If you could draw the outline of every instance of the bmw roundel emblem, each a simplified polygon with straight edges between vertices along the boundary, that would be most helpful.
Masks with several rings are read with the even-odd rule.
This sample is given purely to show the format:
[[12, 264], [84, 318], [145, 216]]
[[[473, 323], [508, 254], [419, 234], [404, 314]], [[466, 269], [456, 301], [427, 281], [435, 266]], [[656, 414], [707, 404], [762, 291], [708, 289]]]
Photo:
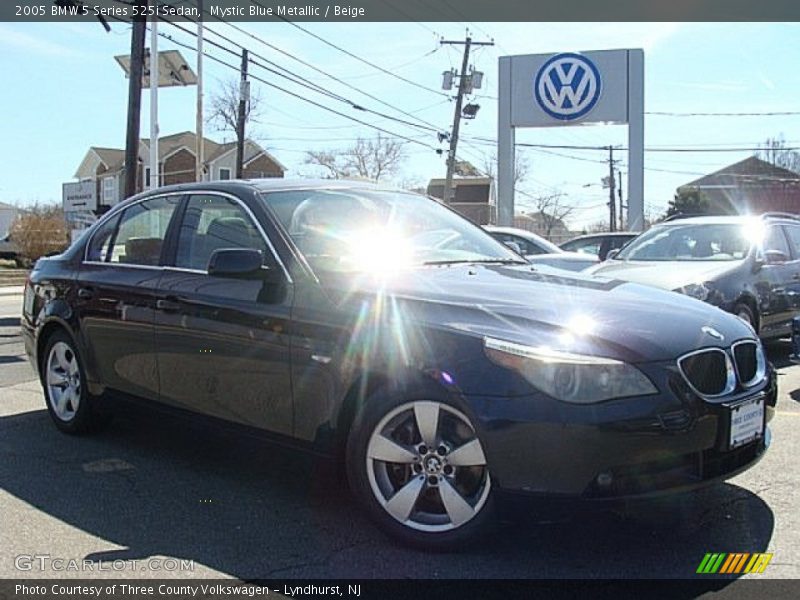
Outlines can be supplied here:
[[564, 121], [577, 120], [589, 113], [595, 106], [600, 97], [602, 86], [600, 74], [596, 66], [585, 56], [574, 53], [561, 53], [550, 58], [544, 63], [535, 76], [533, 88], [534, 97], [541, 108], [551, 117]]

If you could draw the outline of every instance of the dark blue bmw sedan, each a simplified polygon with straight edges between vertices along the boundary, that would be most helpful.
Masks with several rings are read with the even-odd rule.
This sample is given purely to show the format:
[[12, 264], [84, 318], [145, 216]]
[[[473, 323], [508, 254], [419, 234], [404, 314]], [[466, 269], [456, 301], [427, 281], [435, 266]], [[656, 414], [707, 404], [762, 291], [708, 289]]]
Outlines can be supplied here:
[[776, 400], [775, 375], [752, 328], [738, 318], [692, 298], [616, 280], [581, 276], [529, 264], [488, 234], [435, 201], [423, 196], [349, 182], [272, 182], [192, 183], [150, 191], [117, 205], [62, 255], [39, 260], [26, 287], [22, 323], [26, 349], [41, 378], [49, 413], [58, 429], [72, 434], [93, 432], [106, 423], [120, 400], [154, 401], [175, 409], [262, 431], [273, 440], [343, 459], [352, 491], [378, 525], [397, 539], [428, 548], [451, 548], [480, 532], [492, 518], [500, 495], [509, 492], [587, 499], [617, 499], [686, 489], [729, 477], [755, 464], [769, 444], [768, 418]]

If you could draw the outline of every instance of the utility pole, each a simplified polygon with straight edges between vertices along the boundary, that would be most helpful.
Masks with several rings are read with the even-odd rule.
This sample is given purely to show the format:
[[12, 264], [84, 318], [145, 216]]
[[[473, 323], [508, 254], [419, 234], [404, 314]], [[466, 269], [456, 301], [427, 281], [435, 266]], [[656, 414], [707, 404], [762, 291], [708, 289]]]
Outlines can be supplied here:
[[618, 189], [619, 209], [619, 231], [625, 231], [624, 207], [623, 200], [622, 179], [622, 175], [621, 170], [618, 169], [617, 172]]
[[150, 154], [149, 158], [150, 166], [150, 177], [149, 188], [154, 189], [158, 188], [160, 184], [159, 169], [159, 148], [158, 107], [159, 67], [157, 17], [153, 17], [151, 24], [151, 35], [149, 57], [150, 103]]
[[197, 22], [197, 88], [196, 111], [196, 181], [203, 181], [204, 154], [203, 127], [203, 54], [204, 50], [203, 46], [204, 38], [203, 15], [204, 13], [203, 0], [197, 0], [197, 4], [200, 15]]
[[249, 82], [247, 81], [248, 57], [248, 50], [243, 48], [242, 53], [241, 76], [240, 95], [236, 130], [237, 138], [236, 169], [236, 179], [242, 179], [244, 152], [245, 130], [245, 124], [247, 108], [249, 101]]
[[462, 111], [463, 97], [470, 84], [470, 76], [468, 72], [470, 50], [472, 46], [492, 46], [495, 42], [474, 42], [468, 34], [464, 41], [455, 41], [441, 40], [440, 44], [459, 45], [464, 45], [464, 50], [461, 70], [459, 74], [459, 85], [456, 100], [453, 123], [447, 160], [447, 166], [445, 182], [443, 193], [444, 204], [451, 204], [454, 199], [453, 178], [455, 167], [456, 155]]
[[126, 199], [136, 193], [136, 183], [138, 167], [138, 150], [140, 139], [140, 114], [146, 31], [146, 9], [148, 5], [148, 0], [135, 0], [140, 9], [139, 16], [133, 18], [131, 40], [131, 56], [129, 86], [128, 111], [125, 156], [125, 184], [124, 195]]
[[609, 146], [608, 148], [609, 152], [609, 215], [610, 231], [616, 231], [616, 204], [615, 181], [613, 147]]

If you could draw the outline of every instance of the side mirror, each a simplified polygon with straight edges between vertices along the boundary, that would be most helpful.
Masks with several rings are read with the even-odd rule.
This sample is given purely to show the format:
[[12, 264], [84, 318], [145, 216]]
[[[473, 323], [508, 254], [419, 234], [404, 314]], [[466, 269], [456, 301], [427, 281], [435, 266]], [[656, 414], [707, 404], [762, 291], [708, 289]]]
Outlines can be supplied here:
[[619, 253], [620, 249], [610, 249], [606, 255], [605, 260], [609, 260], [614, 259], [617, 255]]
[[220, 277], [241, 278], [253, 275], [261, 270], [263, 263], [263, 258], [262, 254], [259, 250], [247, 248], [231, 248], [229, 249], [220, 249], [213, 252], [210, 258], [207, 270], [209, 275]]
[[781, 264], [786, 262], [790, 259], [785, 253], [779, 250], [767, 250], [764, 252], [766, 264]]
[[516, 242], [512, 241], [505, 241], [504, 244], [505, 245], [517, 254], [522, 255], [522, 249], [520, 245]]

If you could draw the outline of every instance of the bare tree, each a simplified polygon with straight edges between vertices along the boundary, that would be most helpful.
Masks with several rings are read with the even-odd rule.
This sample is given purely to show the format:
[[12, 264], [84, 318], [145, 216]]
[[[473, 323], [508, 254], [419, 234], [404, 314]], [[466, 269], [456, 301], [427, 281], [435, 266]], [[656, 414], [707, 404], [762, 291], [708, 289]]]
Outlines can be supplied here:
[[[518, 150], [515, 154], [515, 159], [513, 183], [515, 188], [526, 179], [530, 171], [530, 163], [527, 157], [523, 153]], [[489, 155], [485, 155], [484, 160], [483, 169], [489, 177], [496, 179], [497, 173], [497, 164], [498, 160], [496, 152]]]
[[[210, 95], [208, 106], [207, 123], [216, 130], [231, 132], [236, 136], [240, 96], [240, 80], [235, 78], [219, 81], [219, 88]], [[262, 98], [259, 92], [251, 87], [250, 99], [246, 105], [245, 122], [246, 126], [256, 122], [263, 114]]]
[[9, 232], [10, 237], [19, 248], [19, 253], [25, 263], [29, 264], [50, 253], [63, 251], [68, 245], [69, 237], [63, 211], [60, 206], [35, 204], [19, 215], [12, 224]]
[[566, 228], [564, 222], [574, 210], [574, 207], [563, 204], [564, 194], [560, 192], [556, 192], [548, 195], [538, 196], [533, 199], [536, 211], [540, 216], [541, 221], [543, 225], [543, 232], [545, 237], [550, 239], [555, 227], [560, 224]]
[[760, 144], [755, 156], [776, 166], [800, 173], [800, 152], [788, 148], [783, 133], [777, 137], [767, 139], [764, 144]]
[[402, 141], [384, 137], [379, 135], [371, 139], [358, 138], [354, 145], [348, 148], [336, 151], [306, 151], [305, 164], [317, 166], [325, 169], [329, 178], [337, 179], [353, 177], [358, 177], [375, 181], [385, 180], [397, 174], [405, 157], [405, 149]]

